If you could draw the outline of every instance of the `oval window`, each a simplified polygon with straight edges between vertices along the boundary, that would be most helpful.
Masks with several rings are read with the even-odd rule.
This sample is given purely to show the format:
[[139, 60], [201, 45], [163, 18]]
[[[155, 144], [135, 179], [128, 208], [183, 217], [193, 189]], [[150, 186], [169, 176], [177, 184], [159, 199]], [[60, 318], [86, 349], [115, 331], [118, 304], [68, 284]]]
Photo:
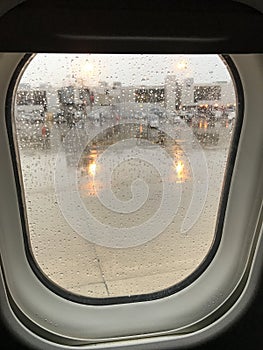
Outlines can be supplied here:
[[21, 77], [15, 97], [14, 121], [20, 161], [28, 230], [27, 235], [32, 259], [50, 284], [81, 297], [106, 299], [119, 297], [144, 298], [176, 286], [194, 273], [207, 258], [215, 240], [227, 162], [236, 115], [236, 97], [234, 84], [226, 64], [218, 55], [129, 55], [91, 54], [87, 55], [37, 54], [28, 64]]

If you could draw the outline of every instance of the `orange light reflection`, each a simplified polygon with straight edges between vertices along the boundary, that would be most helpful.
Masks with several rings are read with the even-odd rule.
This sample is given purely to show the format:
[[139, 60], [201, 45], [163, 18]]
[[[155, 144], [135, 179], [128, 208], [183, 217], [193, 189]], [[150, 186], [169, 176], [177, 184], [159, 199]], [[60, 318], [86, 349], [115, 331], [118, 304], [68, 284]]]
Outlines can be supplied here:
[[175, 166], [176, 171], [178, 179], [181, 180], [183, 179], [184, 167], [184, 165], [182, 161], [179, 161]]
[[97, 167], [95, 162], [91, 162], [93, 163], [88, 164], [88, 174], [94, 177], [96, 173], [96, 169]]

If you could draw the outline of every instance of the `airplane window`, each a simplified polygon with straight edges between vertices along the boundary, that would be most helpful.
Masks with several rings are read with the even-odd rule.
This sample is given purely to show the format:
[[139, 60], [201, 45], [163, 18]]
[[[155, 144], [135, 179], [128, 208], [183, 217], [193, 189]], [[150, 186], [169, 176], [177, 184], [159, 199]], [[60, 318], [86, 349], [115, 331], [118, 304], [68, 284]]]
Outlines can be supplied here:
[[220, 202], [223, 191], [237, 109], [237, 98], [233, 79], [224, 58], [217, 55], [79, 54], [37, 54], [30, 61], [20, 77], [14, 101], [14, 134], [17, 141], [27, 229], [27, 240], [31, 253], [30, 257], [50, 284], [82, 297], [105, 299], [109, 298], [142, 296], [160, 292], [180, 284], [195, 273], [207, 258], [218, 235], [217, 226], [221, 211]]

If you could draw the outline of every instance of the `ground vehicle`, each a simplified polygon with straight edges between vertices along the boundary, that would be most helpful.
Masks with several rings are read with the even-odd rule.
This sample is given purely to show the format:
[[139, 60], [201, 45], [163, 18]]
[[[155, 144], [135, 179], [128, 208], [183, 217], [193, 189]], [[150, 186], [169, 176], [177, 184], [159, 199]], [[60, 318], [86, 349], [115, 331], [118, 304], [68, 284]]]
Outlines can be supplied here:
[[150, 127], [153, 128], [158, 128], [159, 126], [159, 116], [155, 114], [149, 114], [148, 117], [148, 122]]
[[232, 121], [235, 117], [235, 113], [233, 112], [229, 112], [228, 116], [228, 120]]
[[198, 140], [200, 142], [207, 145], [214, 145], [218, 144], [219, 138], [219, 134], [217, 126], [216, 128], [216, 123], [210, 120], [206, 120], [206, 118], [195, 118], [191, 125], [193, 129], [194, 134]]
[[179, 124], [182, 123], [182, 119], [179, 114], [175, 112], [170, 112], [172, 113], [168, 113], [168, 117], [172, 120], [173, 120], [174, 125], [175, 124]]
[[[253, 145], [256, 145], [256, 141], [258, 140], [258, 134], [253, 131], [257, 131], [258, 130], [251, 129], [253, 123], [247, 123], [246, 126], [247, 129], [243, 129], [246, 131], [250, 134], [250, 141], [251, 141], [246, 144], [250, 147], [247, 149], [249, 154], [245, 153], [245, 161], [235, 174], [235, 178], [234, 183], [238, 180], [235, 179], [240, 179], [240, 177], [244, 171], [246, 176], [247, 174], [249, 179], [255, 180], [255, 183], [257, 186], [257, 181], [262, 177], [258, 176], [260, 175], [262, 170], [257, 165], [261, 162], [255, 163], [255, 160], [254, 162], [256, 156], [259, 152], [257, 146], [258, 148], [258, 143], [256, 148], [255, 146], [254, 152], [251, 152], [251, 147], [253, 151]], [[239, 57], [239, 61], [238, 62], [238, 57], [236, 57], [236, 62], [240, 64], [238, 66], [242, 74], [242, 78], [246, 83], [245, 87], [246, 97], [249, 101], [252, 98], [252, 99], [253, 103], [252, 102], [253, 107], [251, 112], [250, 115], [260, 114], [262, 109], [259, 102], [259, 98], [257, 98], [255, 102], [255, 100], [255, 95], [253, 91], [253, 85], [254, 81], [251, 84], [251, 80], [254, 80], [258, 74], [259, 74], [260, 70], [260, 67], [262, 67], [262, 62], [259, 57], [254, 57], [254, 61], [250, 62], [255, 64], [251, 65], [251, 70], [247, 67], [249, 62], [243, 57], [243, 61], [242, 62], [242, 57]], [[254, 327], [250, 328], [250, 336], [247, 335], [248, 331], [246, 329], [246, 332], [242, 332], [241, 333], [240, 328], [235, 328], [237, 329], [238, 337], [234, 337], [236, 342], [237, 341], [241, 341], [239, 342], [241, 343], [245, 341], [245, 339], [249, 339], [250, 340], [246, 340], [251, 346], [252, 341], [253, 337], [251, 334], [255, 335], [254, 336], [254, 340], [256, 339], [257, 341], [255, 346], [259, 345], [260, 341], [261, 339], [262, 341], [261, 335], [261, 333], [259, 337], [257, 334], [257, 330], [259, 330], [255, 324], [260, 324], [258, 321], [257, 317], [257, 313], [259, 309], [257, 306], [257, 312], [250, 318], [249, 319], [246, 315], [243, 321], [243, 325], [244, 323], [248, 326], [252, 326], [250, 325], [254, 323]], [[253, 203], [253, 208], [256, 208], [258, 202], [255, 203], [255, 198], [256, 197], [258, 201], [261, 194], [261, 190], [260, 183], [257, 187], [257, 192], [253, 192], [256, 190], [253, 188], [248, 188], [245, 186], [241, 188], [245, 190], [246, 201], [235, 200], [235, 204], [232, 208], [233, 211], [235, 206], [236, 210], [240, 210], [239, 211], [238, 217], [240, 214], [240, 212], [242, 204], [241, 202], [247, 202], [248, 206]], [[260, 254], [254, 257], [255, 261], [253, 272], [254, 273], [250, 275], [250, 282], [252, 279], [252, 286], [254, 283], [259, 285], [258, 279], [257, 279], [260, 272], [259, 272], [262, 265], [261, 260], [257, 257], [261, 255], [261, 250], [257, 250]], [[5, 162], [6, 166], [2, 167], [2, 172], [4, 172], [6, 168], [7, 169], [11, 169], [10, 163], [9, 160], [9, 147], [8, 149], [5, 143], [4, 147], [0, 149], [3, 150], [3, 154], [5, 155]], [[32, 334], [31, 335], [27, 333], [23, 327], [19, 328], [19, 322], [17, 322], [16, 325], [18, 332], [25, 332], [21, 336], [27, 339], [31, 339], [30, 337]], [[8, 174], [4, 173], [5, 174], [4, 181], [4, 185], [6, 188], [8, 184], [9, 186], [9, 178], [13, 178], [11, 176], [12, 172], [10, 171]], [[14, 323], [16, 319], [12, 313], [9, 313], [4, 309], [7, 313], [8, 316], [5, 319], [5, 323], [6, 321], [12, 319]], [[232, 338], [227, 338], [229, 340], [224, 340], [228, 343], [226, 344], [231, 344], [231, 348], [232, 347], [231, 340], [233, 341], [233, 335], [235, 336], [234, 330], [230, 331], [232, 330], [228, 331], [232, 334]], [[39, 337], [35, 337], [35, 342], [34, 346], [38, 346], [42, 342], [40, 334]], [[241, 226], [245, 225], [244, 220], [246, 217], [243, 220], [243, 214], [239, 219], [238, 221]], [[242, 182], [237, 185], [239, 192], [238, 197], [240, 200], [240, 195], [243, 193], [240, 193], [240, 186], [245, 183]], [[6, 205], [1, 205], [1, 213], [5, 213], [4, 208], [7, 204], [8, 203], [3, 203]], [[207, 304], [211, 304], [216, 303], [217, 299], [218, 298], [214, 298]], [[3, 136], [2, 141], [5, 137], [5, 141], [7, 139], [6, 137], [6, 133], [4, 133], [5, 128], [4, 128], [0, 131], [3, 132]], [[216, 321], [216, 326], [220, 327], [219, 325], [221, 320], [219, 316]], [[9, 210], [9, 214], [10, 216], [10, 212], [14, 213], [14, 218], [17, 210], [12, 207], [12, 211]], [[237, 307], [233, 307], [232, 311], [237, 312], [237, 313], [241, 310], [236, 306]], [[158, 344], [153, 346], [161, 347], [162, 345], [162, 339], [160, 339]], [[9, 261], [5, 262], [5, 267], [7, 266], [8, 267], [13, 262], [8, 260]], [[255, 290], [249, 288], [250, 284], [247, 287], [246, 291], [250, 291], [251, 293]], [[3, 63], [4, 59], [1, 63], [4, 64], [4, 68], [9, 67], [7, 62]], [[128, 328], [130, 320], [128, 322], [127, 319], [124, 323]], [[142, 311], [144, 307], [142, 303], [138, 309]], [[11, 199], [11, 194], [15, 191], [10, 191], [9, 196], [6, 197], [10, 199]], [[16, 209], [17, 198], [13, 203], [13, 204]], [[225, 323], [223, 327], [229, 327], [229, 323]], [[108, 327], [100, 327], [107, 330], [108, 330], [108, 328], [111, 324], [109, 323]], [[134, 312], [134, 316], [135, 318], [139, 311], [135, 311], [137, 312]], [[251, 196], [249, 196], [249, 193], [254, 197], [252, 202], [251, 200]], [[213, 328], [211, 324], [211, 327], [207, 327], [209, 328], [208, 333]], [[19, 41], [18, 45], [22, 45], [23, 41]], [[6, 76], [6, 81], [8, 81], [10, 77], [9, 75], [7, 78]], [[216, 274], [216, 278], [217, 280], [220, 274]], [[210, 345], [206, 345], [211, 347], [213, 346], [215, 349], [215, 345], [214, 347], [210, 342]], [[113, 318], [111, 318], [111, 323], [114, 323]], [[51, 347], [51, 340], [46, 347], [50, 345]], [[231, 16], [231, 20], [235, 19], [233, 18], [233, 13]], [[248, 296], [244, 291], [244, 295], [248, 298]], [[48, 323], [44, 318], [43, 322], [46, 322], [47, 325]], [[205, 41], [207, 44], [207, 40], [201, 40], [201, 42]], [[2, 75], [2, 84], [4, 80], [3, 76]], [[173, 347], [173, 344], [170, 344], [169, 347]], [[187, 42], [183, 44], [187, 47]], [[120, 345], [125, 348], [125, 344]], [[250, 89], [252, 90], [252, 93], [249, 93]], [[233, 312], [231, 317], [235, 318], [234, 317]], [[153, 316], [155, 314], [151, 314], [151, 319]], [[42, 42], [41, 41], [41, 45], [46, 43]], [[248, 167], [249, 173], [246, 172]], [[240, 231], [243, 227], [239, 227]], [[27, 288], [26, 284], [23, 288]], [[4, 291], [4, 287], [0, 290]], [[96, 324], [100, 324], [98, 320]], [[12, 254], [12, 259], [9, 260], [14, 260]], [[110, 309], [110, 306], [108, 306], [107, 309]], [[225, 319], [227, 318], [227, 314], [224, 318]], [[151, 343], [148, 347], [148, 348], [151, 347]], [[216, 45], [218, 45], [218, 43], [216, 40]], [[112, 49], [112, 42], [110, 46]], [[259, 304], [260, 303], [260, 299], [258, 299]], [[221, 337], [221, 342], [225, 342], [223, 341]], [[249, 105], [248, 103], [248, 107], [252, 105], [251, 104]], [[26, 333], [28, 337], [29, 338], [26, 338]], [[149, 43], [145, 45], [151, 45]], [[252, 97], [251, 95], [254, 95], [253, 99]], [[253, 154], [253, 157], [251, 157], [251, 154]], [[12, 230], [11, 230], [7, 232], [12, 232]], [[234, 247], [230, 246], [230, 249]], [[240, 259], [239, 263], [240, 263], [242, 259]], [[205, 292], [205, 289], [203, 289], [203, 292]], [[95, 306], [93, 306], [93, 309], [95, 309]], [[260, 35], [258, 34], [263, 32], [262, 31], [257, 34]], [[181, 42], [182, 42], [181, 38], [183, 37], [180, 37]], [[253, 60], [252, 57], [249, 59]], [[2, 296], [5, 301], [4, 297], [6, 296]], [[205, 303], [204, 307], [207, 306]], [[256, 196], [253, 195], [256, 194], [258, 195]], [[4, 303], [3, 303], [5, 305], [9, 305]], [[37, 39], [39, 40], [39, 36]], [[253, 142], [251, 140], [252, 137]], [[246, 166], [249, 164], [250, 166]], [[12, 219], [9, 221], [13, 221]], [[157, 302], [153, 302], [153, 304], [155, 303]], [[248, 271], [245, 272], [249, 273]], [[114, 345], [118, 346], [117, 344]], [[205, 25], [207, 25], [206, 22]], [[259, 47], [258, 50], [260, 50]], [[246, 181], [245, 184], [247, 184]], [[252, 220], [252, 218], [249, 219]], [[18, 258], [18, 256], [15, 257]], [[126, 345], [128, 345], [127, 342]], [[186, 343], [185, 346], [187, 346]], [[203, 17], [203, 12], [202, 15]], [[56, 19], [57, 21], [57, 16]], [[258, 40], [258, 35], [257, 38]], [[252, 68], [253, 65], [253, 70]], [[258, 70], [255, 69], [257, 68]], [[6, 89], [6, 84], [5, 87]], [[165, 319], [165, 314], [164, 317]], [[242, 325], [241, 328], [242, 330]], [[220, 339], [219, 342], [220, 344]]]
[[135, 114], [135, 118], [139, 120], [145, 120], [147, 116], [148, 115], [144, 112], [140, 111]]
[[154, 114], [158, 116], [158, 117], [162, 117], [163, 115], [163, 111], [161, 109], [154, 107], [153, 107], [149, 109], [149, 113], [152, 114]]

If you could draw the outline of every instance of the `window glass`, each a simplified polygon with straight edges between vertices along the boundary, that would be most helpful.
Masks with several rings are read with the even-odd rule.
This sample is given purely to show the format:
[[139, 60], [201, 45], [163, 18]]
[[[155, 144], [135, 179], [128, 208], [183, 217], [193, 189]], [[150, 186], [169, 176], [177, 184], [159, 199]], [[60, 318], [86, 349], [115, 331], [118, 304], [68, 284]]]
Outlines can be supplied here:
[[213, 245], [232, 133], [236, 118], [236, 98], [233, 82], [226, 65], [218, 55], [174, 55], [38, 54], [30, 61], [19, 82], [14, 100], [14, 132], [17, 139], [22, 178], [28, 230], [28, 241], [33, 257], [43, 274], [51, 281], [66, 290], [86, 297], [101, 298], [130, 296], [157, 292], [177, 284], [193, 273], [204, 260]]

